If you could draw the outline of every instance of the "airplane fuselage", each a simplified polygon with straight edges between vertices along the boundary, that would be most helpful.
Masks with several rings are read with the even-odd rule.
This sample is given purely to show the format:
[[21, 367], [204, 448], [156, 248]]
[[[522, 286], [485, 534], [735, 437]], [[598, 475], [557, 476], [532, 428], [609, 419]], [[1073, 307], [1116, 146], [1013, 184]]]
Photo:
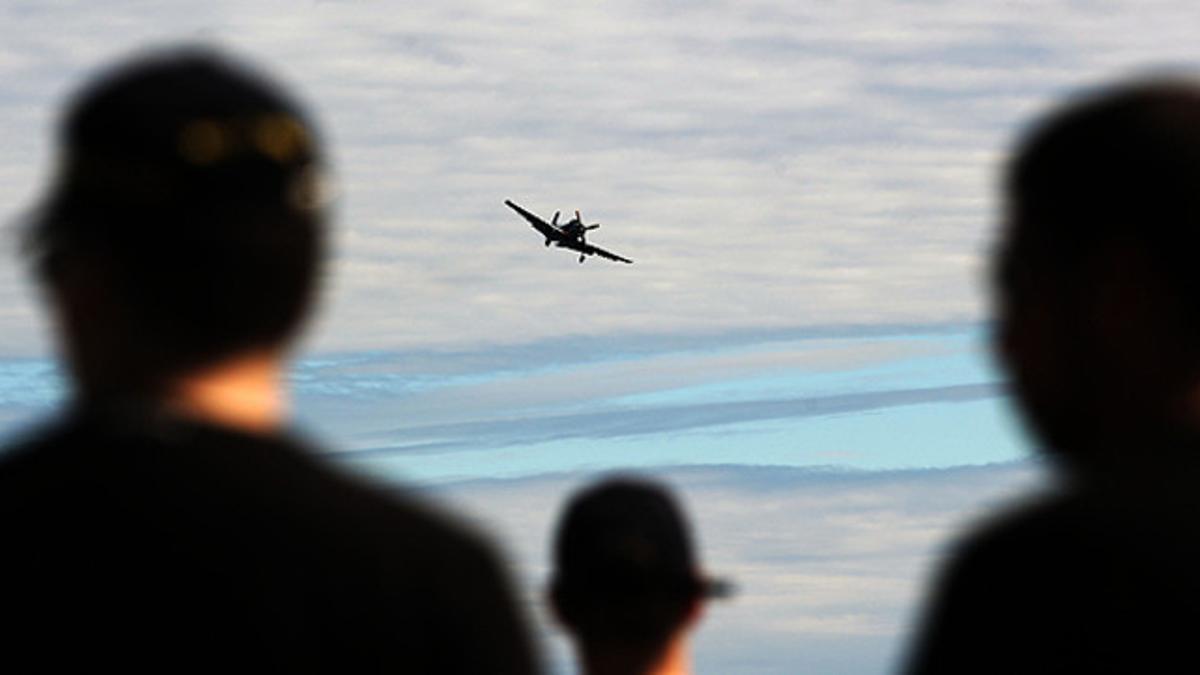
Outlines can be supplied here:
[[573, 220], [561, 226], [561, 228], [565, 234], [573, 239], [579, 240], [583, 240], [586, 229], [578, 220]]

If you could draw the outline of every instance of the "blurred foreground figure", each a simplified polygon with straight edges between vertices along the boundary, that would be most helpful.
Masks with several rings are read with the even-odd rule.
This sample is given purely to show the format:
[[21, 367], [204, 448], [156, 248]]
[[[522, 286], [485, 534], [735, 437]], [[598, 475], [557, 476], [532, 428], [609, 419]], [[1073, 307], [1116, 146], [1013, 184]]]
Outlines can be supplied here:
[[313, 128], [293, 102], [261, 78], [207, 51], [169, 51], [134, 60], [100, 78], [76, 97], [62, 126], [61, 173], [28, 230], [29, 253], [54, 315], [73, 386], [73, 402], [60, 419], [8, 453], [0, 467], [0, 608], [6, 619], [0, 653], [9, 667], [25, 656], [44, 671], [74, 670], [255, 672], [526, 673], [533, 671], [525, 630], [497, 562], [483, 544], [419, 506], [359, 484], [322, 466], [303, 443], [285, 432], [284, 361], [313, 300], [324, 252], [325, 229], [319, 180], [323, 161]]
[[629, 479], [611, 479], [581, 492], [571, 500], [557, 530], [554, 552], [555, 574], [548, 597], [557, 619], [575, 640], [584, 675], [684, 675], [690, 671], [688, 636], [700, 618], [705, 597], [727, 594], [729, 585], [700, 576], [687, 525], [667, 490], [652, 483]]
[[1018, 151], [1007, 178], [1008, 220], [996, 261], [997, 347], [1030, 427], [1060, 470], [1065, 485], [1057, 495], [1003, 516], [969, 538], [957, 552], [943, 578], [910, 666], [913, 673], [1140, 673], [1195, 670], [1194, 636], [1200, 617], [1200, 297], [1200, 87], [1184, 82], [1149, 82], [1101, 92], [1065, 108], [1036, 129]]

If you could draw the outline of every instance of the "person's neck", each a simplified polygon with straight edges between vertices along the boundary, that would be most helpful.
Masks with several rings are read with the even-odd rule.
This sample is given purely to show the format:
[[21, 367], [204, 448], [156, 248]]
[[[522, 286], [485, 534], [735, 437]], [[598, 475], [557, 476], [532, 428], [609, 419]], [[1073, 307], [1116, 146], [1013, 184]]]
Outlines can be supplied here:
[[686, 638], [681, 636], [671, 642], [662, 659], [651, 672], [655, 675], [689, 675], [691, 671], [690, 652]]
[[670, 641], [660, 655], [647, 666], [638, 654], [617, 649], [593, 649], [584, 655], [584, 674], [589, 675], [687, 675], [691, 673], [690, 651], [686, 635], [680, 635]]
[[168, 386], [162, 400], [163, 408], [175, 414], [205, 422], [260, 433], [272, 431], [282, 426], [287, 416], [287, 401], [282, 383], [283, 365], [281, 357], [273, 353], [253, 353], [229, 359], [178, 378]]

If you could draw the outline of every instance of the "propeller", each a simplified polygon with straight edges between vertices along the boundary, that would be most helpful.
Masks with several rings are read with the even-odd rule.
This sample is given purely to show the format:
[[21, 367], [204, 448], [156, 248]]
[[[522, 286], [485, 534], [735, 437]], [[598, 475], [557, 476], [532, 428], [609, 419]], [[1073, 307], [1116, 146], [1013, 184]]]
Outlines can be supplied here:
[[584, 225], [582, 219], [580, 211], [576, 209], [575, 213], [576, 219], [583, 231], [588, 231], [596, 229], [601, 225], [597, 223], [590, 225]]
[[584, 225], [581, 214], [579, 210], [575, 210], [575, 222], [579, 228], [578, 234], [580, 241], [586, 242], [586, 232], [599, 228], [600, 224]]

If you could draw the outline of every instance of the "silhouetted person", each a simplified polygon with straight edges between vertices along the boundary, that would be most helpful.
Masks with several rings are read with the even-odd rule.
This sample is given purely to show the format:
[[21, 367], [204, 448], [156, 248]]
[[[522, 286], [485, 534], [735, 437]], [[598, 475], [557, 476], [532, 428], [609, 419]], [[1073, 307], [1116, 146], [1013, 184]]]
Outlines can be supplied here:
[[572, 498], [558, 527], [554, 545], [554, 574], [548, 599], [558, 621], [573, 637], [585, 675], [684, 675], [690, 671], [688, 636], [700, 617], [705, 597], [727, 593], [728, 585], [702, 577], [696, 561], [687, 524], [668, 491], [654, 483], [620, 477], [596, 484]]
[[1180, 81], [1157, 81], [1103, 91], [1069, 105], [1036, 128], [1020, 147], [1007, 175], [1007, 222], [995, 261], [998, 353], [1012, 378], [1016, 398], [1033, 432], [1060, 470], [1064, 486], [1055, 495], [1002, 516], [962, 543], [944, 574], [910, 665], [912, 673], [1179, 672], [1196, 669], [1195, 632], [1200, 623], [1200, 182], [1200, 86]]
[[29, 255], [53, 312], [74, 391], [62, 417], [6, 453], [0, 468], [0, 611], [5, 618], [0, 645], [5, 671], [29, 657], [38, 670], [263, 672], [526, 673], [533, 670], [527, 634], [498, 562], [485, 544], [419, 505], [339, 475], [316, 460], [303, 441], [284, 430], [284, 360], [315, 295], [325, 251], [325, 216], [321, 201], [322, 154], [313, 127], [295, 103], [265, 80], [208, 51], [181, 50], [155, 53], [108, 72], [78, 94], [63, 122], [60, 174], [28, 230]]

